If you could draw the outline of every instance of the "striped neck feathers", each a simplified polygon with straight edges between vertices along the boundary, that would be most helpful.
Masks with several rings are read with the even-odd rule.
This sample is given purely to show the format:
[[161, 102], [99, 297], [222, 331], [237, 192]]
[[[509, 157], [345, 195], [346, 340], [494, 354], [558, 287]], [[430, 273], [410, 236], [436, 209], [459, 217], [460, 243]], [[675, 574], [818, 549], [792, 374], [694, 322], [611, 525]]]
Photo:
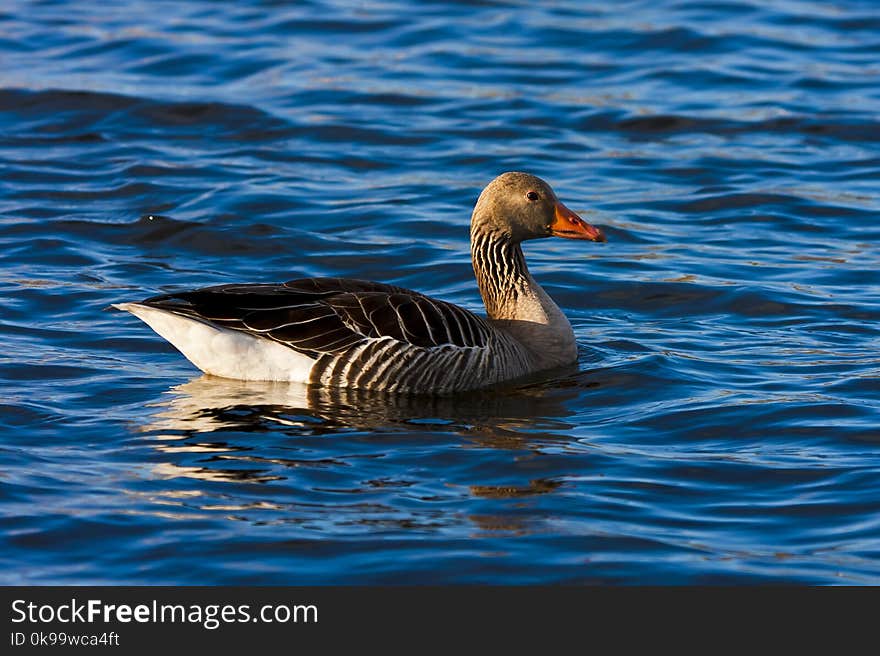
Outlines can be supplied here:
[[480, 292], [490, 319], [527, 321], [542, 324], [551, 324], [562, 312], [529, 273], [520, 244], [504, 232], [478, 225], [471, 230], [471, 250], [473, 267]]

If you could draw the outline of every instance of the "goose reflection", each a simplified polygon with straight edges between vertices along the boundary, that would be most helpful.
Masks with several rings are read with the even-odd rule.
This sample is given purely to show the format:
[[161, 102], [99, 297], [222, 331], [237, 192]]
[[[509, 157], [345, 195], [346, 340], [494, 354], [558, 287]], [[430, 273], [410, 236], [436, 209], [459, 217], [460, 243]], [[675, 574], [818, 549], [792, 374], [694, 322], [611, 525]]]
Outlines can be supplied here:
[[293, 435], [315, 435], [356, 430], [386, 430], [429, 431], [438, 429], [461, 432], [483, 439], [500, 439], [502, 446], [509, 446], [509, 439], [532, 432], [564, 431], [572, 427], [564, 419], [575, 412], [566, 408], [566, 402], [579, 393], [573, 387], [590, 386], [574, 384], [576, 376], [551, 387], [540, 384], [526, 384], [518, 387], [453, 396], [398, 395], [365, 390], [319, 387], [293, 383], [239, 381], [203, 375], [183, 384], [171, 387], [163, 398], [150, 405], [159, 409], [141, 427], [141, 431], [173, 433], [158, 438], [179, 439], [204, 433], [281, 431]]
[[[499, 481], [498, 471], [474, 466], [478, 462], [494, 463], [503, 471], [515, 459], [539, 457], [547, 445], [563, 447], [571, 442], [569, 417], [579, 411], [584, 388], [595, 385], [586, 373], [574, 372], [551, 381], [454, 397], [423, 397], [269, 382], [248, 382], [201, 376], [169, 389], [153, 406], [138, 429], [161, 456], [152, 470], [157, 479], [193, 479], [215, 483], [274, 484], [270, 490], [244, 492], [247, 502], [227, 488], [222, 494], [231, 497], [211, 507], [241, 506], [240, 518], [273, 515], [278, 522], [338, 521], [342, 516], [359, 526], [378, 530], [378, 526], [408, 528], [440, 525], [453, 516], [439, 511], [447, 502], [456, 505], [464, 499], [520, 503], [552, 493], [563, 483], [536, 470]], [[480, 531], [528, 532], [513, 515], [486, 513], [468, 514], [468, 521]], [[203, 510], [214, 489], [198, 487], [189, 502]], [[402, 510], [398, 503], [408, 506], [406, 499], [418, 499], [421, 508]], [[424, 467], [413, 467], [412, 457], [424, 452]], [[459, 455], [462, 449], [481, 449], [480, 453]], [[469, 463], [463, 466], [449, 463], [450, 458]]]

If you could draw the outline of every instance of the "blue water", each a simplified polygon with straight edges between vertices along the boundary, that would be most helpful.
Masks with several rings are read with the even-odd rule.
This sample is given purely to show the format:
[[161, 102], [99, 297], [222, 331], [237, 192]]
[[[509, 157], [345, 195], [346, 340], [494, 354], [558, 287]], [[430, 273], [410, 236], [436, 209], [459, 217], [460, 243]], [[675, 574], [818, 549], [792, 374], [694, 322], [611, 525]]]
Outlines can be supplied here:
[[[73, 2], [12, 0], [0, 14], [0, 583], [272, 584], [277, 583], [880, 583], [880, 29], [878, 3], [783, 0], [708, 2], [308, 2]], [[470, 210], [482, 186], [505, 170], [526, 170], [549, 180], [564, 203], [607, 232], [607, 244], [547, 240], [526, 244], [531, 271], [570, 316], [581, 350], [577, 368], [510, 388], [449, 399], [388, 398], [208, 379], [134, 317], [104, 310], [109, 304], [202, 285], [326, 275], [367, 278], [412, 288], [480, 310], [467, 245]]]

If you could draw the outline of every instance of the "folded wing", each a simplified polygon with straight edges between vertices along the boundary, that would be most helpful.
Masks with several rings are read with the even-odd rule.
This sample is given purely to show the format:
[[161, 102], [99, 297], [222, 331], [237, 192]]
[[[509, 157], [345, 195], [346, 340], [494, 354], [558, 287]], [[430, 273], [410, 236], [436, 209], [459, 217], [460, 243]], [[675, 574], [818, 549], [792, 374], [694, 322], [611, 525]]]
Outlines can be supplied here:
[[358, 345], [373, 340], [391, 338], [403, 346], [478, 348], [486, 347], [491, 329], [485, 320], [462, 308], [400, 287], [367, 281], [338, 278], [308, 278], [277, 284], [231, 284], [148, 298], [142, 304], [221, 327], [276, 341], [312, 358], [340, 354]]

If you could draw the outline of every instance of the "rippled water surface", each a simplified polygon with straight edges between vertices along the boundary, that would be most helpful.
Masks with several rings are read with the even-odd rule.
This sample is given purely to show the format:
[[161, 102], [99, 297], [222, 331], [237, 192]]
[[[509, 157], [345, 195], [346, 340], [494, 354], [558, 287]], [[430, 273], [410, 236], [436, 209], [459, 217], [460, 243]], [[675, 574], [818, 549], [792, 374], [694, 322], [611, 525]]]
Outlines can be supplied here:
[[[880, 12], [875, 2], [744, 1], [587, 3], [273, 2], [12, 2], [0, 7], [0, 386], [0, 582], [5, 583], [846, 583], [880, 583], [880, 201]], [[548, 179], [564, 203], [607, 231], [606, 245], [548, 239], [526, 245], [530, 268], [572, 320], [581, 351], [577, 367], [513, 387], [452, 398], [394, 398], [204, 378], [176, 351], [130, 315], [104, 311], [108, 304], [201, 285], [337, 274], [399, 284], [480, 310], [467, 245], [470, 211], [482, 185], [504, 170], [527, 170]]]

